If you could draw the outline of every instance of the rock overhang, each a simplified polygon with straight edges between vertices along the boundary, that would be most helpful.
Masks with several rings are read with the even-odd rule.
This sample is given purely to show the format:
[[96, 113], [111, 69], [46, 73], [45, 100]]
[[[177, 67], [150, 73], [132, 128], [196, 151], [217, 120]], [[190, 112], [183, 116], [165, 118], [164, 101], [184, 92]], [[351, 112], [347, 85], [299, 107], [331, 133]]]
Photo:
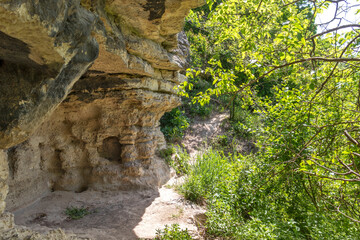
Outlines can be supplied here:
[[[180, 99], [172, 87], [185, 80], [181, 72], [188, 57], [188, 42], [181, 32], [184, 18], [190, 9], [204, 4], [204, 0], [68, 0], [0, 0], [0, 149], [6, 149], [0, 151], [0, 213], [5, 209], [5, 198], [10, 185], [10, 193], [7, 200], [9, 209], [20, 207], [45, 193], [56, 189], [74, 191], [90, 188], [97, 189], [129, 189], [135, 187], [155, 187], [164, 182], [169, 174], [166, 164], [155, 157], [156, 149], [165, 145], [164, 139], [159, 129], [159, 120], [163, 113], [180, 104]], [[4, 215], [8, 230], [11, 225], [11, 216]], [[0, 224], [0, 229], [7, 228]]]

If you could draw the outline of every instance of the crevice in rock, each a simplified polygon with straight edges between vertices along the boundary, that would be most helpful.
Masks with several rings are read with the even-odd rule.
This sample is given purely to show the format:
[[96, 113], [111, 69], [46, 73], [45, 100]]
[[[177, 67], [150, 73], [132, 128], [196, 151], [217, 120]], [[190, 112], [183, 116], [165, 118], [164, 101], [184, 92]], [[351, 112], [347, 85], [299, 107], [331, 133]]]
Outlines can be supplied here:
[[7, 153], [8, 159], [9, 175], [10, 180], [15, 178], [16, 167], [16, 163], [17, 159], [15, 153], [16, 148], [14, 147], [12, 148], [10, 148]]
[[153, 20], [160, 19], [163, 15], [165, 11], [165, 0], [147, 0], [147, 3], [143, 6], [145, 10], [150, 12], [150, 14], [148, 20], [152, 21]]

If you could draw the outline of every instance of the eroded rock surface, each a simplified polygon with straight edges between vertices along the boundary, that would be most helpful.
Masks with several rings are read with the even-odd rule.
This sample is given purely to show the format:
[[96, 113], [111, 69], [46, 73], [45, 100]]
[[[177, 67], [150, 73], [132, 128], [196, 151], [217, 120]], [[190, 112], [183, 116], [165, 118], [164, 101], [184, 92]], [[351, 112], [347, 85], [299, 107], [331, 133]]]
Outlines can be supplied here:
[[[159, 186], [167, 180], [169, 173], [166, 164], [156, 157], [155, 151], [166, 144], [159, 129], [159, 119], [166, 112], [180, 104], [180, 100], [172, 88], [185, 79], [181, 72], [186, 64], [188, 43], [181, 32], [185, 16], [189, 10], [203, 4], [204, 0], [50, 0], [0, 0], [0, 213], [4, 212], [6, 199], [8, 209], [15, 209], [28, 204], [53, 190], [83, 191], [87, 189], [100, 190], [121, 190]], [[0, 222], [0, 229], [7, 229], [8, 237], [16, 232], [12, 226], [11, 218], [4, 216]], [[19, 239], [31, 236], [31, 231], [25, 230]], [[52, 233], [61, 239], [62, 232]]]
[[98, 45], [91, 35], [92, 26], [95, 16], [82, 8], [76, 1], [52, 1], [52, 4], [47, 1], [0, 1], [0, 82], [0, 148], [7, 148], [26, 140], [35, 129], [64, 99], [70, 91], [73, 85], [84, 73], [97, 56], [98, 52]]

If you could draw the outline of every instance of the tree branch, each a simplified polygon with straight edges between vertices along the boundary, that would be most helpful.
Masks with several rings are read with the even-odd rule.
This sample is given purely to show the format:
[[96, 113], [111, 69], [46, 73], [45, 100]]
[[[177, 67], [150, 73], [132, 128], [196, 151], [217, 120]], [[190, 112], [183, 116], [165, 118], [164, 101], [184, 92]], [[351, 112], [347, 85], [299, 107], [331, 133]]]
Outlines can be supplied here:
[[[331, 72], [326, 79], [321, 85], [315, 93], [315, 94], [312, 98], [310, 102], [313, 102], [314, 100], [317, 96], [322, 90], [327, 83], [330, 79], [331, 77], [334, 73], [339, 63], [340, 62], [336, 62], [336, 63]], [[351, 40], [343, 50], [340, 55], [340, 57], [341, 59], [345, 52], [356, 39], [360, 37], [360, 34], [359, 34]]]
[[343, 178], [331, 177], [322, 175], [318, 175], [315, 173], [310, 172], [302, 170], [299, 171], [310, 175], [311, 175], [321, 178], [331, 179], [332, 180], [336, 180], [348, 182], [360, 182], [360, 179], [349, 179]]
[[349, 133], [345, 130], [344, 133], [345, 136], [353, 143], [357, 146], [359, 146], [359, 144], [355, 139], [351, 137]]
[[315, 37], [321, 36], [328, 33], [339, 30], [345, 28], [351, 27], [355, 27], [360, 28], [360, 25], [358, 24], [347, 24], [349, 25], [344, 25], [339, 27], [333, 28], [321, 33], [316, 34], [310, 37], [310, 39], [317, 38]]

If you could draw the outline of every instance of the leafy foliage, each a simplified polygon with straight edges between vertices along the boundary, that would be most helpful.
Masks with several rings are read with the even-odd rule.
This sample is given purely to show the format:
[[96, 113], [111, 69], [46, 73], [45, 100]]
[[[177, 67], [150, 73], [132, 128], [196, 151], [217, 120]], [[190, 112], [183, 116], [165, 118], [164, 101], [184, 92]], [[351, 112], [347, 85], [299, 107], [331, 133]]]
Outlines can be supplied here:
[[[226, 0], [209, 0], [207, 5], [191, 12], [187, 19], [186, 28], [192, 51], [192, 65], [187, 74], [189, 81], [178, 88], [180, 94], [190, 98], [192, 104], [204, 104], [218, 102], [231, 111], [232, 129], [235, 135], [256, 140], [259, 152], [245, 156], [239, 154], [227, 155], [218, 150], [211, 150], [199, 158], [191, 169], [182, 190], [187, 198], [196, 202], [206, 203], [208, 210], [207, 230], [210, 235], [226, 237], [233, 239], [359, 239], [360, 207], [360, 146], [359, 141], [360, 123], [359, 118], [360, 100], [359, 47], [360, 41], [359, 24], [353, 23], [351, 31], [344, 32], [338, 31], [349, 26], [318, 31], [315, 21], [317, 15], [332, 4], [339, 6], [340, 2], [318, 1], [306, 1], [254, 0], [250, 1]], [[220, 138], [218, 146], [228, 139]]]
[[[223, 176], [226, 176], [225, 172], [230, 169], [226, 168], [228, 166], [226, 158], [220, 156], [223, 156], [223, 153], [216, 151], [211, 151], [197, 159], [197, 160], [192, 167], [186, 182], [182, 187], [182, 191], [187, 199], [196, 202], [201, 203], [208, 194], [212, 193], [214, 188], [218, 188], [223, 187], [227, 185], [226, 179], [223, 179]], [[221, 184], [221, 186], [212, 186], [212, 183]]]
[[188, 173], [188, 172], [190, 168], [190, 158], [187, 152], [179, 146], [177, 146], [171, 145], [171, 146], [167, 148], [160, 151], [160, 157], [164, 158], [169, 165], [170, 166], [174, 169], [177, 175], [180, 176]]
[[[192, 45], [192, 67], [188, 72], [189, 82], [179, 88], [181, 93], [192, 97], [192, 102], [207, 103], [215, 97], [226, 102], [232, 113], [233, 130], [244, 137], [256, 137], [261, 157], [266, 164], [270, 164], [275, 175], [292, 174], [298, 177], [287, 179], [293, 184], [300, 184], [302, 193], [316, 208], [322, 206], [323, 210], [344, 216], [354, 221], [360, 221], [359, 198], [359, 142], [356, 135], [360, 130], [358, 115], [360, 103], [359, 86], [360, 76], [358, 72], [360, 35], [358, 31], [339, 32], [337, 28], [318, 33], [315, 24], [316, 15], [328, 7], [330, 3], [321, 1], [306, 1], [286, 2], [275, 0], [259, 0], [247, 1], [227, 0], [217, 1], [209, 0], [207, 6], [191, 12], [187, 21], [187, 33]], [[208, 82], [211, 86], [193, 95], [188, 89], [194, 89], [202, 81]], [[257, 120], [249, 121], [237, 113], [247, 113], [251, 116], [257, 116]], [[241, 120], [235, 121], [240, 116]]]
[[175, 108], [170, 112], [166, 112], [160, 120], [160, 128], [163, 133], [165, 137], [168, 141], [175, 141], [183, 136], [185, 131], [189, 126], [189, 121], [187, 117], [185, 115], [183, 111], [182, 112], [179, 108]]
[[283, 166], [279, 165], [276, 170], [282, 170], [284, 174], [274, 175], [274, 166], [255, 155], [225, 157], [221, 152], [210, 150], [203, 155], [199, 157], [190, 172], [182, 189], [186, 198], [192, 201], [206, 203], [208, 209], [207, 214], [207, 235], [226, 237], [231, 239], [358, 239], [360, 232], [358, 225], [342, 215], [335, 216], [323, 209], [324, 205], [315, 205], [306, 197], [307, 193], [303, 185], [307, 180], [302, 173], [294, 171], [289, 174]]

